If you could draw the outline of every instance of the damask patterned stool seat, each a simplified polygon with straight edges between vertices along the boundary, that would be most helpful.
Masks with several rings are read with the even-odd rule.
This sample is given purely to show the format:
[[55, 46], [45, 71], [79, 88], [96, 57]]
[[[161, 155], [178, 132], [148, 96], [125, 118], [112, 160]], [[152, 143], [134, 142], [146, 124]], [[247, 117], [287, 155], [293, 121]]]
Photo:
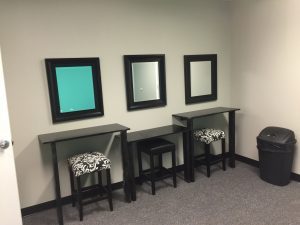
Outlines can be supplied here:
[[73, 172], [76, 177], [89, 173], [106, 169], [110, 169], [111, 163], [109, 159], [101, 153], [99, 152], [88, 152], [90, 153], [86, 153], [75, 155], [68, 159], [69, 165], [70, 165]]
[[205, 128], [203, 129], [194, 131], [194, 136], [197, 141], [199, 141], [203, 142], [207, 144], [210, 144], [211, 142], [220, 140], [225, 138], [225, 132], [221, 130], [215, 129], [211, 129]]
[[[226, 166], [225, 147], [225, 132], [218, 129], [205, 128], [198, 130], [194, 131], [194, 139], [201, 142], [205, 144], [205, 153], [199, 156], [195, 157], [197, 161], [200, 157], [200, 164], [205, 164], [207, 169], [207, 177], [210, 177], [210, 166], [219, 162], [222, 161], [222, 167], [224, 171], [226, 170]], [[222, 152], [221, 157], [213, 157], [210, 153], [210, 144], [213, 142], [218, 141], [221, 140], [222, 142]], [[202, 158], [204, 155], [204, 161]]]
[[[83, 219], [83, 205], [104, 199], [108, 199], [110, 210], [111, 211], [113, 210], [111, 188], [111, 178], [110, 171], [111, 163], [109, 159], [100, 152], [87, 152], [89, 153], [78, 154], [73, 156], [68, 159], [70, 177], [71, 187], [72, 201], [72, 205], [75, 206], [75, 195], [77, 198], [79, 209], [79, 215], [81, 222]], [[97, 172], [98, 178], [98, 185], [95, 186], [82, 188], [80, 179], [82, 175], [89, 174], [93, 174]], [[83, 201], [83, 192], [90, 191], [93, 189], [97, 189], [99, 196], [96, 198], [87, 201]], [[102, 171], [106, 171], [107, 184], [106, 188], [102, 183]], [[75, 176], [77, 184], [77, 189], [75, 189], [74, 180]], [[102, 194], [105, 193], [105, 195]]]

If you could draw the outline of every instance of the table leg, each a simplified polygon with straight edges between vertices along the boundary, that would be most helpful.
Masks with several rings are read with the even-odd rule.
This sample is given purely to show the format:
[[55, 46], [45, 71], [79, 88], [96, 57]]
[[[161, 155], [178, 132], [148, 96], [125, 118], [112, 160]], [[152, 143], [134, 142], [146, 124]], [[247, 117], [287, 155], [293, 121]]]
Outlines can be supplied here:
[[52, 154], [52, 158], [54, 174], [55, 184], [56, 202], [57, 213], [58, 221], [59, 225], [63, 225], [64, 224], [63, 219], [62, 205], [60, 188], [59, 173], [58, 168], [58, 164], [56, 147], [56, 143], [51, 143]]
[[128, 147], [129, 162], [130, 180], [131, 196], [131, 200], [134, 201], [136, 201], [136, 188], [134, 172], [133, 154], [133, 147], [131, 142]]
[[195, 181], [194, 168], [195, 167], [194, 160], [194, 150], [193, 133], [193, 120], [188, 120], [187, 123], [187, 127], [189, 131], [189, 149], [188, 153], [189, 163], [190, 181], [193, 182]]
[[123, 172], [124, 186], [125, 200], [130, 203], [131, 201], [131, 187], [132, 183], [131, 178], [131, 168], [130, 163], [131, 165], [130, 158], [130, 152], [128, 151], [127, 140], [127, 131], [121, 131], [121, 146], [122, 158]]
[[233, 112], [229, 112], [229, 165], [231, 168], [235, 168], [235, 111], [231, 111]]
[[193, 125], [193, 121], [192, 120], [188, 120], [187, 123], [187, 128], [185, 132], [183, 132], [183, 142], [184, 162], [184, 175], [185, 181], [190, 182], [194, 182], [194, 159], [193, 161], [194, 153], [194, 148], [192, 136]]

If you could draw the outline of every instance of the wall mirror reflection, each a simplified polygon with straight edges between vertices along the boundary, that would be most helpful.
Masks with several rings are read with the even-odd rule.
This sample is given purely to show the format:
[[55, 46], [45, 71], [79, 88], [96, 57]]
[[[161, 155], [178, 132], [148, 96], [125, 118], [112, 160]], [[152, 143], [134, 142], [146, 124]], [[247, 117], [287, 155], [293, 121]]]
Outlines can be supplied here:
[[206, 55], [184, 55], [184, 64], [185, 86], [185, 100], [186, 104], [196, 103], [217, 100], [217, 54], [208, 54]]
[[166, 105], [166, 96], [165, 73], [165, 55], [124, 55], [125, 73], [126, 88], [127, 102], [127, 109], [131, 110], [154, 107], [162, 106]]

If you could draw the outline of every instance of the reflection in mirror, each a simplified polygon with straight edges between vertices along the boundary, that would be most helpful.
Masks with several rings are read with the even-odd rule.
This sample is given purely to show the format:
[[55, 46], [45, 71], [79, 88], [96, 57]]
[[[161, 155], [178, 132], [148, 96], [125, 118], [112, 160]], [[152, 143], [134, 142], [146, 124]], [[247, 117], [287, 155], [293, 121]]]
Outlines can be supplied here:
[[208, 55], [184, 55], [185, 81], [185, 98], [186, 104], [216, 100], [217, 98], [217, 54], [212, 54]]
[[211, 62], [207, 61], [201, 61], [197, 62], [192, 62], [190, 63], [191, 71], [190, 70], [191, 78], [191, 97], [196, 96], [207, 95], [211, 94]]
[[133, 92], [134, 102], [146, 101], [159, 99], [160, 95], [159, 90], [159, 79], [158, 62], [135, 62], [137, 63], [132, 63]]
[[125, 71], [126, 84], [127, 104], [127, 109], [130, 110], [153, 107], [162, 106], [166, 105], [165, 75], [165, 55], [124, 55]]

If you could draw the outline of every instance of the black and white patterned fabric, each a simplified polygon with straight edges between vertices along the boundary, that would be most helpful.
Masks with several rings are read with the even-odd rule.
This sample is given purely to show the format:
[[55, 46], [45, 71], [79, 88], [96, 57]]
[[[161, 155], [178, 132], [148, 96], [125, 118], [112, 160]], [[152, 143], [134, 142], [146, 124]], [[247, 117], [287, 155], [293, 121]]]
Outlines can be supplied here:
[[198, 130], [194, 131], [194, 138], [198, 141], [205, 142], [203, 143], [209, 144], [214, 141], [220, 140], [225, 138], [225, 132], [221, 130], [217, 129], [214, 129], [205, 128]]
[[86, 174], [101, 170], [110, 169], [111, 165], [111, 163], [109, 159], [101, 153], [97, 152], [87, 152], [89, 153], [78, 154], [73, 156], [68, 159], [69, 166], [70, 166], [73, 172], [76, 177]]

